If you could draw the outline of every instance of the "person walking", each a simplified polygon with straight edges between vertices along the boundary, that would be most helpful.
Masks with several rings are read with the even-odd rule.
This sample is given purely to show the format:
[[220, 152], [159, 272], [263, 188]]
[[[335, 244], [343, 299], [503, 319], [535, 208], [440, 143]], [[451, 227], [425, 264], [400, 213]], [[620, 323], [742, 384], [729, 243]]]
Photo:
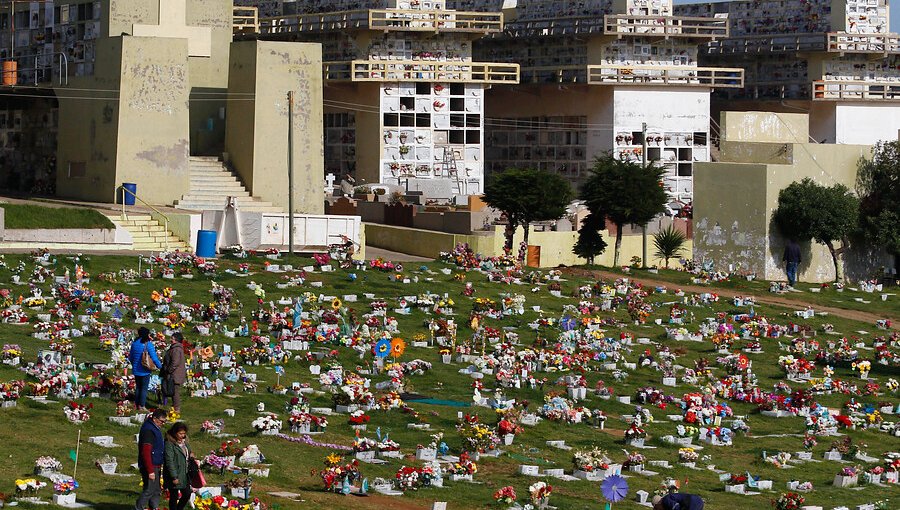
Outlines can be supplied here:
[[801, 250], [799, 244], [793, 239], [788, 239], [784, 249], [783, 260], [786, 264], [786, 271], [789, 285], [792, 289], [796, 283], [797, 275], [797, 269], [802, 260], [801, 255]]
[[181, 413], [181, 388], [186, 380], [186, 369], [184, 349], [183, 344], [184, 338], [181, 332], [176, 332], [171, 337], [171, 343], [164, 356], [161, 371], [163, 394], [163, 398], [172, 397], [174, 410]]
[[178, 421], [166, 432], [165, 455], [165, 467], [164, 471], [165, 485], [169, 492], [169, 510], [184, 510], [188, 503], [192, 492], [190, 483], [188, 465], [195, 458], [187, 440], [188, 427], [185, 423]]
[[147, 393], [151, 374], [162, 366], [150, 337], [150, 331], [145, 327], [138, 328], [138, 338], [132, 343], [129, 356], [135, 380], [135, 404], [138, 410], [146, 410], [146, 405]]
[[142, 491], [135, 504], [135, 510], [144, 510], [148, 508], [152, 510], [159, 508], [159, 502], [161, 493], [160, 486], [161, 469], [165, 460], [165, 445], [161, 428], [166, 421], [166, 412], [161, 409], [156, 409], [146, 418], [140, 430], [138, 444], [138, 465], [142, 480]]

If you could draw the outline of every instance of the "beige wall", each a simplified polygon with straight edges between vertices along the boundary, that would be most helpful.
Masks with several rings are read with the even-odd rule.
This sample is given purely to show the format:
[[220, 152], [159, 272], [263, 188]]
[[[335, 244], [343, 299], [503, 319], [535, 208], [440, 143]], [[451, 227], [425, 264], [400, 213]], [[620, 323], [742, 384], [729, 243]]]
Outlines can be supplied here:
[[[82, 99], [96, 95], [68, 90], [65, 96], [77, 99], [60, 99], [60, 133], [57, 152], [58, 156], [57, 189], [60, 196], [111, 203], [116, 199], [115, 188], [126, 181], [138, 184], [138, 197], [150, 203], [171, 203], [188, 190], [188, 80], [186, 62], [186, 44], [185, 40], [129, 37], [101, 39], [97, 44], [97, 59], [104, 64], [97, 67], [94, 76], [70, 81], [72, 88], [119, 90], [120, 99], [116, 101]], [[83, 162], [87, 170], [84, 176], [70, 175], [70, 164]]]
[[188, 110], [190, 88], [187, 63], [187, 45], [185, 40], [135, 37], [122, 37], [122, 69], [120, 87], [122, 100], [120, 104], [117, 159], [117, 183], [133, 182], [138, 184], [138, 196], [152, 204], [169, 204], [178, 199], [189, 190], [189, 151]]
[[720, 115], [721, 139], [727, 141], [762, 142], [783, 143], [792, 142], [803, 143], [808, 142], [809, 124], [809, 118], [806, 114], [762, 112], [758, 111], [725, 111]]
[[[87, 99], [100, 96], [83, 90], [69, 90], [59, 98], [59, 131], [57, 149], [57, 196], [99, 202], [113, 202], [115, 198], [118, 129], [119, 119], [119, 101], [114, 99], [108, 100]], [[96, 58], [106, 64], [97, 68], [94, 77], [70, 78], [69, 84], [72, 89], [92, 89], [119, 90], [121, 78], [121, 65], [122, 39], [103, 39], [97, 43]], [[85, 175], [70, 174], [70, 165], [84, 163]]]
[[[232, 40], [232, 0], [187, 0], [186, 25], [211, 28], [212, 36], [211, 57], [192, 57], [188, 59], [191, 91], [194, 95], [190, 115], [190, 133], [191, 153], [195, 155], [218, 155], [223, 149], [225, 122], [218, 114], [226, 103], [224, 94], [227, 90], [228, 82], [229, 47]], [[122, 33], [132, 34], [134, 24], [159, 24], [159, 0], [108, 0], [103, 13], [103, 34], [118, 35]], [[213, 130], [207, 129], [211, 118]]]
[[[226, 150], [233, 165], [253, 195], [283, 208], [288, 209], [287, 171], [288, 163], [287, 141], [288, 133], [288, 90], [295, 92], [293, 160], [294, 158], [294, 212], [309, 214], [324, 214], [323, 114], [323, 90], [320, 45], [307, 43], [244, 41], [232, 43], [229, 92], [237, 95], [229, 101], [229, 113], [226, 125]], [[255, 93], [255, 102], [239, 101], [241, 93]], [[243, 107], [231, 108], [238, 103], [249, 103]], [[248, 125], [255, 125], [255, 129], [247, 130]]]
[[[779, 192], [793, 182], [809, 177], [821, 185], [844, 184], [853, 190], [859, 159], [871, 156], [871, 147], [862, 145], [771, 143], [723, 143], [723, 162], [695, 164], [694, 237], [694, 255], [697, 259], [714, 261], [716, 269], [748, 270], [767, 280], [786, 280], [782, 258], [785, 241], [771, 223], [772, 213], [777, 206]], [[830, 254], [823, 245], [812, 242], [802, 244], [803, 258], [800, 268], [799, 280], [809, 282], [833, 281], [835, 276]], [[847, 276], [853, 278], [867, 276], [876, 268], [884, 263], [882, 254], [852, 246], [845, 256]], [[748, 117], [739, 117], [741, 131], [726, 126], [733, 133], [741, 132], [744, 138], [758, 137], [768, 142], [773, 137], [748, 125]], [[774, 126], [773, 115], [768, 118], [755, 117], [763, 125]], [[798, 132], [804, 121], [796, 119], [792, 124]]]

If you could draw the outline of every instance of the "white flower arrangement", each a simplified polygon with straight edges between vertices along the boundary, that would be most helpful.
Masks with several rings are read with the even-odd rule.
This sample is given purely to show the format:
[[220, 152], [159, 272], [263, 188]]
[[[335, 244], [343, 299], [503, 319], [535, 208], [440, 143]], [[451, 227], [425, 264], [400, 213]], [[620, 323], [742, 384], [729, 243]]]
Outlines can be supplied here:
[[53, 457], [49, 456], [42, 456], [35, 460], [35, 470], [46, 470], [50, 471], [57, 472], [61, 471], [63, 467], [62, 463], [57, 459]]
[[282, 422], [273, 412], [255, 419], [251, 424], [258, 432], [275, 431], [282, 429]]

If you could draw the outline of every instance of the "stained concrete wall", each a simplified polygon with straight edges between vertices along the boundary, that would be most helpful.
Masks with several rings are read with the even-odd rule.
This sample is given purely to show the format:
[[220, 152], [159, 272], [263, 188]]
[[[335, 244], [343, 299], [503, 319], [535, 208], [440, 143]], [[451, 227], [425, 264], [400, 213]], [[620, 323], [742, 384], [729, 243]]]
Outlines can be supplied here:
[[[294, 163], [294, 213], [324, 214], [323, 96], [321, 48], [319, 44], [252, 41], [232, 43], [229, 90], [234, 96], [228, 103], [229, 114], [226, 124], [226, 151], [233, 166], [253, 195], [283, 208], [288, 209], [287, 171], [288, 167], [288, 90], [295, 92], [293, 157]], [[255, 94], [255, 101], [240, 101], [241, 94]]]
[[116, 183], [129, 182], [138, 183], [138, 196], [150, 204], [168, 204], [180, 198], [189, 188], [189, 101], [190, 83], [188, 74], [186, 41], [181, 39], [122, 37], [120, 93], [122, 97], [119, 114]]
[[[190, 116], [190, 131], [191, 154], [196, 155], [219, 155], [224, 148], [225, 122], [219, 114], [226, 104], [225, 95], [228, 86], [229, 48], [232, 39], [233, 5], [230, 0], [191, 0], [186, 3], [186, 24], [190, 27], [207, 27], [211, 29], [211, 55], [207, 57], [189, 57], [188, 62], [191, 92], [194, 100], [191, 105]], [[104, 5], [103, 36], [133, 33], [134, 24], [159, 25], [159, 0], [108, 0]]]
[[809, 123], [809, 118], [806, 114], [764, 112], [760, 111], [728, 111], [722, 113], [720, 117], [721, 137], [722, 141], [788, 143], [792, 142], [801, 143], [808, 143]]
[[[859, 159], [871, 156], [871, 147], [864, 145], [792, 143], [759, 143], [723, 142], [722, 161], [695, 165], [694, 236], [694, 257], [703, 260], [712, 260], [717, 269], [748, 270], [767, 280], [786, 280], [782, 260], [785, 241], [770, 220], [777, 205], [779, 192], [793, 182], [809, 177], [821, 185], [844, 184], [853, 190]], [[804, 243], [799, 278], [802, 282], [832, 282], [836, 276], [828, 249], [818, 243]], [[852, 245], [845, 257], [845, 273], [851, 279], [868, 276], [885, 262], [883, 254]], [[739, 126], [722, 126], [734, 135], [728, 138], [758, 139], [767, 142], [773, 141], [770, 135], [747, 124], [749, 118], [756, 118], [763, 126], [778, 126], [781, 121], [756, 114], [752, 117], [738, 116]], [[786, 119], [793, 128], [782, 134], [803, 138], [802, 119]]]

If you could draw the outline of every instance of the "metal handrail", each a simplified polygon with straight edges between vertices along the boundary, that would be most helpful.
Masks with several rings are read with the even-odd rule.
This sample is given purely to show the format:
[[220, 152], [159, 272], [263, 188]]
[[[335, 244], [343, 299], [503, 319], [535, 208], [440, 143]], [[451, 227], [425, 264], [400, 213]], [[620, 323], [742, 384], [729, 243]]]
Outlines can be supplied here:
[[[137, 200], [161, 216], [165, 219], [164, 228], [165, 233], [164, 244], [167, 252], [169, 249], [169, 228], [168, 230], [169, 219], [165, 214], [152, 205], [143, 200], [130, 190], [121, 185], [117, 187], [117, 191], [121, 190], [128, 193]], [[122, 217], [127, 220], [127, 215], [125, 205], [124, 195], [122, 198]]]
[[[58, 54], [59, 71], [58, 80], [59, 85], [68, 85], [68, 58], [65, 52], [51, 52], [49, 53], [35, 53], [6, 58], [1, 60], [3, 62], [12, 61], [16, 62], [33, 58], [34, 64], [34, 68], [17, 67], [16, 73], [29, 70], [34, 71], [34, 85], [38, 86], [40, 82], [38, 80], [38, 70], [42, 70], [47, 67], [38, 65], [39, 58], [51, 56]], [[53, 65], [48, 66], [52, 72]], [[52, 75], [50, 81], [52, 84]]]

